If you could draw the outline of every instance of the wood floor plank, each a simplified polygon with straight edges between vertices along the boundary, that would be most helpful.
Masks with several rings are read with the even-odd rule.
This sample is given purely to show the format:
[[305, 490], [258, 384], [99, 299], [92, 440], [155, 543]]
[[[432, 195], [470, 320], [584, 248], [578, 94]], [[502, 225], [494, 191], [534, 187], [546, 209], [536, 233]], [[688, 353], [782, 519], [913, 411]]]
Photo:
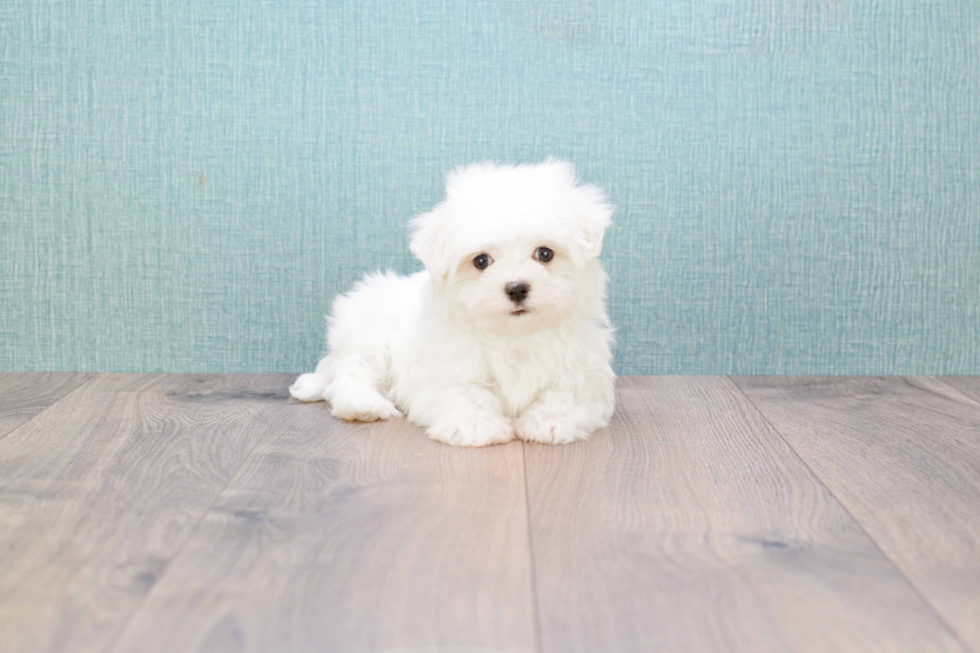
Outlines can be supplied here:
[[975, 401], [980, 402], [980, 376], [961, 376], [957, 377], [939, 377], [938, 380], [956, 389], [969, 397]]
[[82, 373], [4, 372], [0, 372], [0, 439], [39, 413], [88, 380], [95, 375]]
[[303, 651], [372, 652], [404, 647], [442, 646], [447, 653], [478, 645], [509, 653], [534, 651], [533, 611], [521, 445], [517, 443], [481, 449], [451, 447], [431, 441], [404, 420], [367, 424], [341, 423], [331, 417], [325, 405], [290, 403], [148, 598], [114, 651], [139, 652]]
[[101, 651], [126, 621], [285, 402], [289, 376], [99, 375], [0, 441], [0, 640], [4, 653], [50, 651]]
[[558, 447], [525, 445], [534, 564], [544, 653], [590, 652], [807, 651], [962, 651], [962, 647], [927, 604], [728, 379], [717, 377], [629, 377], [619, 379], [617, 412], [611, 425], [584, 443]]
[[972, 391], [964, 386], [962, 392], [933, 378], [835, 378], [736, 378], [738, 385], [889, 556], [968, 645], [980, 652], [980, 403], [963, 393]]

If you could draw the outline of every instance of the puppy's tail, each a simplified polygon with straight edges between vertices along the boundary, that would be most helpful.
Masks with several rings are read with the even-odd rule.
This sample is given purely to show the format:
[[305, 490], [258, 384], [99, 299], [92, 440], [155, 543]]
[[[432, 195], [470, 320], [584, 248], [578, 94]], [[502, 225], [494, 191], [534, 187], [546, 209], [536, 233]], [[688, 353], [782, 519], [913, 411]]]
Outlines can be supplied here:
[[335, 375], [333, 362], [329, 356], [321, 360], [313, 373], [309, 373], [299, 376], [289, 388], [290, 395], [303, 402], [313, 402], [325, 400], [324, 393]]

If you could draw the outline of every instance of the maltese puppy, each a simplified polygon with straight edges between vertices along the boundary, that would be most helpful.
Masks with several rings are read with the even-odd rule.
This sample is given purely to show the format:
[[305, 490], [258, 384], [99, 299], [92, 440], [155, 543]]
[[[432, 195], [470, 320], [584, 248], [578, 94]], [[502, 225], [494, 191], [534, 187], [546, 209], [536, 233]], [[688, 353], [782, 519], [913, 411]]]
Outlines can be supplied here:
[[369, 421], [405, 415], [433, 439], [452, 445], [483, 446], [519, 439], [542, 443], [567, 443], [582, 439], [607, 424], [614, 411], [614, 374], [611, 367], [612, 330], [605, 307], [606, 277], [598, 257], [613, 210], [598, 187], [578, 184], [571, 164], [551, 159], [539, 165], [501, 166], [481, 162], [448, 174], [445, 200], [412, 221], [411, 249], [426, 269], [407, 278], [388, 273], [370, 275], [334, 303], [328, 322], [328, 354], [311, 373], [300, 376], [289, 390], [300, 401], [329, 400], [336, 418]]

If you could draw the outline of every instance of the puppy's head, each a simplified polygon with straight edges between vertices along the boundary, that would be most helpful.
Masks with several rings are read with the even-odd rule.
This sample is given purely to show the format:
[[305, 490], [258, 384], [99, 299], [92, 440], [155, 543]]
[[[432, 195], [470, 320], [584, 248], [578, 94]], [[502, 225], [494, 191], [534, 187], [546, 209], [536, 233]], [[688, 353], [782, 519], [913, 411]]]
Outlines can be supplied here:
[[567, 162], [551, 160], [538, 165], [504, 166], [476, 163], [448, 174], [446, 199], [431, 211], [414, 219], [411, 249], [433, 277], [437, 298], [456, 314], [478, 328], [503, 334], [527, 334], [551, 326], [577, 313], [591, 316], [600, 310], [605, 277], [598, 260], [605, 230], [610, 224], [613, 210], [602, 191], [591, 185], [578, 185], [572, 166]]

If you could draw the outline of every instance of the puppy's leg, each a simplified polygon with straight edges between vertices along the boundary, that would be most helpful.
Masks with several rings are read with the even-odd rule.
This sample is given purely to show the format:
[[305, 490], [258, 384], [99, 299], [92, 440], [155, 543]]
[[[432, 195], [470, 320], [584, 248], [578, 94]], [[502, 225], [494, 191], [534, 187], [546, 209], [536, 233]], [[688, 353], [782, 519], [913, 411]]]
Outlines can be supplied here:
[[426, 394], [413, 401], [410, 417], [414, 423], [425, 427], [429, 438], [451, 445], [479, 447], [508, 442], [514, 438], [514, 430], [510, 419], [503, 416], [500, 401], [488, 391], [478, 388], [453, 388], [437, 393]]
[[309, 373], [299, 376], [289, 388], [290, 395], [303, 402], [313, 402], [325, 400], [324, 392], [333, 379], [335, 365], [332, 357], [326, 356], [319, 362], [313, 373]]
[[401, 413], [392, 402], [379, 392], [381, 381], [380, 374], [361, 356], [350, 355], [335, 363], [333, 378], [324, 391], [324, 398], [330, 401], [333, 415], [341, 419], [361, 421], [371, 421], [399, 417]]
[[560, 387], [546, 391], [516, 420], [515, 426], [518, 437], [525, 441], [552, 444], [561, 444], [585, 439], [594, 431], [607, 425], [614, 409], [613, 377], [611, 371], [605, 375], [587, 380], [581, 387]]

